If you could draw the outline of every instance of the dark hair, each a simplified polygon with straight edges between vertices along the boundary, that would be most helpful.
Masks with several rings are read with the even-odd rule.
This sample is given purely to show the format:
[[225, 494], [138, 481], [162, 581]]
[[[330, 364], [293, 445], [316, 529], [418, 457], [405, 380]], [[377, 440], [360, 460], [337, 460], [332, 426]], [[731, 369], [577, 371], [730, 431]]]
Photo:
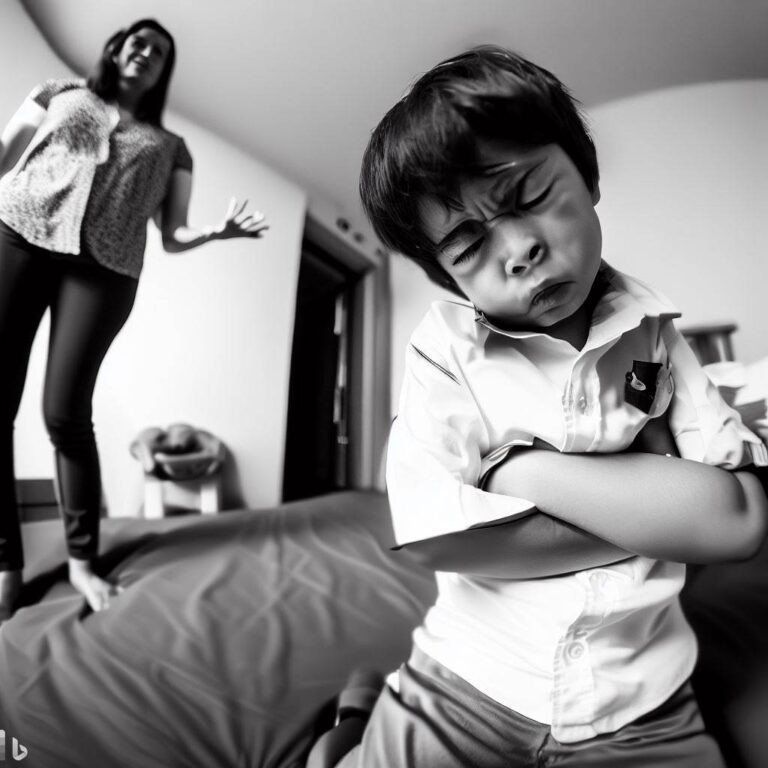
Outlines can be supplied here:
[[428, 195], [443, 201], [453, 195], [476, 161], [477, 139], [503, 140], [531, 147], [557, 143], [569, 156], [592, 193], [596, 190], [599, 178], [596, 151], [576, 100], [554, 75], [513, 52], [497, 46], [480, 46], [442, 62], [418, 79], [405, 96], [390, 109], [373, 132], [363, 157], [359, 189], [365, 212], [382, 243], [417, 262], [434, 282], [460, 295], [464, 295], [436, 260], [434, 246], [424, 232], [419, 215], [419, 203]]
[[167, 93], [175, 61], [175, 43], [171, 34], [154, 19], [140, 19], [126, 29], [119, 30], [108, 39], [97, 64], [87, 81], [88, 88], [105, 100], [112, 100], [117, 96], [118, 82], [118, 72], [114, 58], [121, 50], [128, 37], [141, 29], [148, 28], [158, 32], [168, 39], [170, 46], [163, 71], [155, 85], [145, 93], [137, 106], [135, 117], [140, 120], [160, 126], [167, 97]]

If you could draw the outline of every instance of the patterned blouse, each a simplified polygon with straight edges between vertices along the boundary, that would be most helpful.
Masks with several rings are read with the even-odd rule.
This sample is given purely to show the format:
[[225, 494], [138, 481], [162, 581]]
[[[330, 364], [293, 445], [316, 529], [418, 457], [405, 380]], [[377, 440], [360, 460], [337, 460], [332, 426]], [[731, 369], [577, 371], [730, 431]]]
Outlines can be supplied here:
[[146, 240], [147, 221], [159, 208], [168, 191], [173, 171], [178, 168], [192, 170], [192, 159], [183, 139], [157, 126], [137, 121], [121, 122], [117, 107], [107, 103], [87, 88], [83, 80], [48, 80], [33, 90], [29, 97], [47, 111], [43, 122], [15, 168], [0, 179], [0, 218], [30, 243], [54, 252], [91, 257], [107, 268], [135, 278], [140, 276]]

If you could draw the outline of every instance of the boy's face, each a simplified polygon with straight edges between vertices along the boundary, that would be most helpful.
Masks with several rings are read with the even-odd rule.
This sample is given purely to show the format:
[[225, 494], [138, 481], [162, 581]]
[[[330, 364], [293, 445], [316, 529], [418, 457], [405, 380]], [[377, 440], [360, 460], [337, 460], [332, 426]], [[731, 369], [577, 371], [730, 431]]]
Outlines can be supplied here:
[[480, 142], [478, 170], [460, 182], [457, 197], [443, 202], [430, 198], [421, 202], [421, 218], [427, 235], [437, 247], [438, 262], [479, 310], [500, 327], [510, 330], [554, 330], [556, 325], [565, 322], [584, 307], [601, 263], [601, 228], [594, 208], [600, 193], [591, 194], [571, 159], [557, 144], [527, 149], [501, 142]]

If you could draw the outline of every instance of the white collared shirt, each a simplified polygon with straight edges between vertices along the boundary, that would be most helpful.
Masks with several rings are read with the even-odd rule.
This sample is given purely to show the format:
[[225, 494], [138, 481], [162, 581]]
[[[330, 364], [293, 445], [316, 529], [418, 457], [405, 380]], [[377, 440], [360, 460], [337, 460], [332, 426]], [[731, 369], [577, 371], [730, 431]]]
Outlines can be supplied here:
[[[403, 544], [530, 514], [534, 504], [525, 499], [488, 493], [481, 488], [488, 471], [517, 446], [530, 446], [537, 437], [564, 452], [618, 452], [628, 447], [648, 420], [669, 409], [669, 422], [682, 457], [730, 468], [751, 462], [768, 464], [765, 445], [743, 426], [737, 413], [726, 405], [671, 321], [680, 315], [661, 294], [603, 264], [607, 288], [594, 311], [589, 336], [583, 350], [541, 333], [500, 331], [465, 303], [436, 302], [411, 337], [397, 418], [392, 426], [387, 459], [387, 484], [397, 542]], [[660, 705], [689, 677], [696, 659], [696, 642], [676, 600], [686, 574], [684, 565], [636, 557], [617, 564], [542, 580], [501, 580], [438, 572], [438, 599], [414, 634], [415, 645], [490, 697], [524, 715], [551, 726], [553, 736], [564, 743], [578, 741], [615, 730]]]

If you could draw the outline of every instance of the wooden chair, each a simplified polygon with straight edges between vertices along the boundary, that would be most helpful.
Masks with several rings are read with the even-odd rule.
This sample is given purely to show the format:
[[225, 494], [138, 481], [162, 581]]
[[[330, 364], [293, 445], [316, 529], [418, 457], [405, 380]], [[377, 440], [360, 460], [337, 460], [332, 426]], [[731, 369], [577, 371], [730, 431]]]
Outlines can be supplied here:
[[714, 362], [731, 361], [735, 360], [731, 336], [739, 328], [735, 323], [727, 322], [726, 323], [701, 325], [684, 327], [679, 330], [689, 343], [702, 365], [706, 365]]

